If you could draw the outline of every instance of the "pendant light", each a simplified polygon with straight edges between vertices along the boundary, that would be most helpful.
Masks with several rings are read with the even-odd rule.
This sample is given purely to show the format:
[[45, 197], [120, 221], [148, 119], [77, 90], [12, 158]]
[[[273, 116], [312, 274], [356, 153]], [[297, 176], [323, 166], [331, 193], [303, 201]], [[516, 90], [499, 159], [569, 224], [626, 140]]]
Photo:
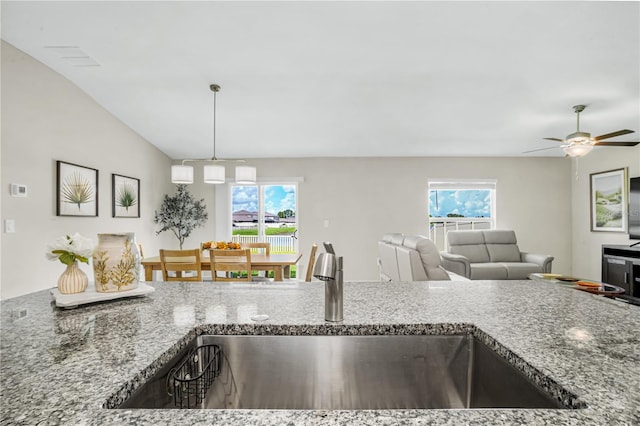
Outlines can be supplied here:
[[[205, 165], [203, 170], [204, 172], [204, 182], [211, 184], [220, 184], [225, 182], [225, 166], [215, 165]], [[220, 90], [220, 86], [215, 84], [210, 85], [210, 90], [214, 92], [213, 111], [213, 154], [212, 161], [218, 161], [216, 155], [216, 93]]]
[[[214, 93], [213, 124], [213, 156], [211, 159], [197, 160], [191, 160], [187, 159], [183, 160], [181, 165], [172, 165], [171, 172], [171, 179], [173, 183], [182, 184], [192, 184], [194, 174], [192, 166], [185, 165], [184, 163], [190, 161], [210, 161], [215, 163], [225, 161], [216, 157], [216, 94], [221, 89], [219, 85], [215, 84], [210, 84], [210, 90]], [[213, 184], [220, 184], [225, 183], [225, 177], [226, 171], [224, 166], [217, 164], [208, 164], [203, 167], [204, 183]], [[236, 166], [236, 175], [235, 182], [239, 184], [255, 184], [257, 172], [255, 167], [249, 166]], [[235, 160], [237, 161], [244, 162], [244, 160]]]

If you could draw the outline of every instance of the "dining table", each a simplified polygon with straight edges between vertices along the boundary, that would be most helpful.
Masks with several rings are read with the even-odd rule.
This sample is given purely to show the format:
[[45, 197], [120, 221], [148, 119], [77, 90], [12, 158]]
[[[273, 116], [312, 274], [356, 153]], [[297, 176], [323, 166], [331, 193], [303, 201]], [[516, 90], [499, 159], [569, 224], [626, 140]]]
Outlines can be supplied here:
[[[251, 254], [251, 261], [252, 269], [263, 271], [274, 271], [274, 281], [283, 281], [284, 278], [289, 279], [291, 275], [291, 266], [296, 264], [302, 256], [302, 252], [293, 254]], [[153, 281], [153, 271], [162, 271], [159, 255], [142, 259], [141, 263], [144, 268], [145, 281]], [[209, 256], [201, 256], [201, 267], [203, 271], [211, 270], [211, 260]]]

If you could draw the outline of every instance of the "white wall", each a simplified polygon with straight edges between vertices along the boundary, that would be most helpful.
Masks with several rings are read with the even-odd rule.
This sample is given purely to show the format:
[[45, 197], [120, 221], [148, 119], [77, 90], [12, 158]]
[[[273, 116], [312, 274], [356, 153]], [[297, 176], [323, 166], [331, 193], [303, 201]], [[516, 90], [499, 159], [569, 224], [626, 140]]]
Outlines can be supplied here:
[[[572, 244], [573, 258], [572, 271], [575, 276], [596, 280], [601, 280], [601, 257], [603, 244], [631, 245], [638, 240], [630, 240], [627, 233], [611, 232], [590, 232], [590, 174], [627, 167], [628, 171], [628, 177], [635, 177], [640, 176], [640, 145], [633, 147], [597, 147], [591, 153], [584, 157], [572, 160], [572, 195], [573, 239]], [[631, 141], [635, 138], [627, 138]]]
[[[337, 251], [344, 256], [345, 280], [378, 280], [377, 259], [377, 242], [383, 233], [392, 232], [427, 235], [427, 181], [434, 178], [497, 179], [497, 227], [504, 229], [512, 229], [516, 231], [520, 248], [524, 251], [552, 254], [556, 259], [553, 265], [554, 272], [571, 273], [571, 217], [568, 213], [571, 209], [571, 177], [570, 160], [563, 158], [307, 158], [303, 159], [251, 159], [248, 163], [257, 167], [259, 178], [303, 177], [304, 181], [299, 183], [299, 220], [300, 248], [305, 254], [300, 264], [304, 270], [311, 244], [332, 241]], [[223, 207], [218, 199], [216, 210], [225, 211]], [[329, 220], [329, 227], [324, 229], [323, 220]]]
[[[97, 239], [96, 233], [135, 232], [138, 241], [143, 243], [147, 252], [155, 255], [159, 246], [177, 246], [177, 240], [166, 233], [156, 237], [152, 214], [160, 205], [163, 194], [175, 191], [169, 177], [170, 159], [105, 110], [78, 88], [63, 77], [7, 43], [2, 42], [1, 156], [2, 220], [13, 219], [16, 224], [16, 233], [2, 235], [2, 257], [0, 297], [4, 299], [39, 290], [54, 287], [65, 266], [58, 262], [51, 262], [45, 258], [46, 245], [59, 236], [76, 232]], [[57, 217], [55, 211], [56, 159], [99, 169], [99, 217]], [[139, 178], [141, 182], [141, 218], [111, 218], [111, 173]], [[9, 197], [9, 183], [18, 183], [28, 185], [28, 198]], [[85, 264], [83, 268], [93, 281], [93, 274]]]
[[[58, 236], [75, 232], [92, 235], [103, 232], [134, 231], [149, 255], [156, 255], [159, 247], [177, 247], [177, 240], [168, 232], [156, 237], [152, 214], [159, 206], [165, 193], [173, 193], [174, 187], [169, 181], [169, 159], [64, 78], [4, 42], [2, 48], [2, 219], [16, 219], [17, 233], [2, 235], [1, 298], [7, 298], [54, 286], [64, 266], [44, 259], [45, 245]], [[572, 189], [571, 160], [564, 158], [344, 158], [254, 159], [249, 164], [257, 166], [260, 178], [304, 177], [299, 186], [300, 247], [305, 253], [301, 265], [303, 270], [312, 242], [333, 241], [337, 251], [345, 257], [345, 278], [349, 280], [377, 280], [377, 240], [386, 232], [427, 234], [427, 181], [434, 178], [497, 179], [497, 226], [516, 230], [521, 250], [555, 255], [554, 272], [571, 273], [572, 221]], [[98, 218], [55, 217], [55, 163], [58, 159], [100, 169], [100, 212]], [[112, 219], [110, 208], [110, 173], [141, 178], [142, 215], [140, 219]], [[184, 246], [195, 247], [200, 241], [220, 239], [215, 234], [214, 212], [224, 212], [226, 207], [214, 202], [215, 187], [197, 183], [189, 187], [196, 198], [204, 198], [210, 215], [207, 226], [196, 230]], [[8, 183], [21, 183], [29, 186], [29, 197], [25, 199], [8, 197]], [[201, 182], [201, 164], [196, 164], [196, 182]], [[329, 220], [329, 227], [324, 229], [323, 220]]]

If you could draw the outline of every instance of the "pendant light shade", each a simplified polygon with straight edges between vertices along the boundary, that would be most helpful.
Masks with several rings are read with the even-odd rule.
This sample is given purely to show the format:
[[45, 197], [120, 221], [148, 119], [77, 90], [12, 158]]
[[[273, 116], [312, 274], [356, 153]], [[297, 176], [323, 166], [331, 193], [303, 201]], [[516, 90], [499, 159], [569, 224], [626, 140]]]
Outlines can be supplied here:
[[256, 168], [249, 166], [236, 166], [236, 183], [243, 184], [256, 184]]
[[204, 165], [204, 182], [211, 184], [221, 184], [225, 182], [225, 167], [218, 165]]
[[194, 175], [193, 167], [184, 165], [172, 165], [171, 170], [171, 179], [172, 183], [181, 184], [192, 184]]

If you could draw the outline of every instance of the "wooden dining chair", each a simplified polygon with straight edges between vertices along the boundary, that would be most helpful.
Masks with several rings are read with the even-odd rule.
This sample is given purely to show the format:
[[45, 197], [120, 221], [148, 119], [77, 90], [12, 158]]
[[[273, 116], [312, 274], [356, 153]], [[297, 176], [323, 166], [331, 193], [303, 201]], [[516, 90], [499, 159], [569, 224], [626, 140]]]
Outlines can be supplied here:
[[314, 243], [312, 246], [309, 258], [308, 266], [307, 268], [305, 281], [310, 282], [312, 278], [313, 269], [315, 261], [316, 254], [318, 246]]
[[[211, 272], [213, 281], [252, 281], [252, 277], [251, 254], [250, 249], [231, 250], [209, 249], [210, 256]], [[219, 276], [217, 272], [224, 272], [223, 276]], [[246, 270], [247, 277], [241, 276]], [[233, 273], [239, 273], [234, 278]]]
[[[264, 254], [268, 256], [270, 255], [270, 242], [250, 242], [248, 243], [243, 243], [241, 248], [246, 248], [250, 249], [252, 254]], [[256, 281], [269, 281], [268, 276], [270, 269], [263, 267], [257, 267], [252, 265], [253, 270], [257, 272], [258, 275], [253, 279]]]
[[[196, 249], [186, 250], [168, 250], [160, 249], [160, 257], [161, 267], [164, 281], [202, 281], [201, 261], [200, 250]], [[196, 272], [193, 274], [184, 274], [188, 272]]]

